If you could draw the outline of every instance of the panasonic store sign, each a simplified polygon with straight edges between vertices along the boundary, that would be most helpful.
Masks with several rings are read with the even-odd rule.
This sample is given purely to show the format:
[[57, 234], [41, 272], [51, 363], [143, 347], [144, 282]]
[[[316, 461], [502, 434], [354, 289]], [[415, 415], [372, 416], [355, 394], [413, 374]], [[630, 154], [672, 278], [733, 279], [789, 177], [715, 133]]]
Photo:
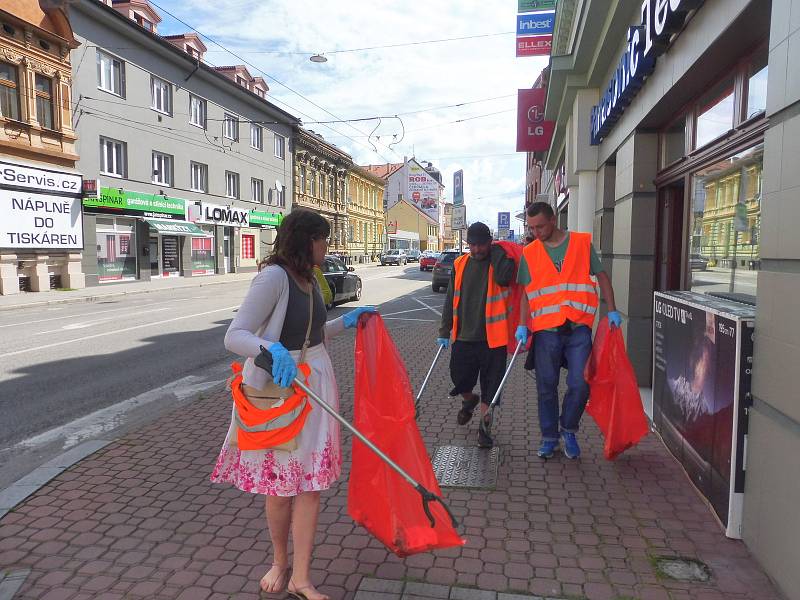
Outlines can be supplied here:
[[643, 84], [647, 76], [654, 70], [656, 59], [668, 46], [670, 37], [680, 29], [688, 12], [702, 4], [702, 0], [643, 0], [641, 7], [641, 22], [639, 26], [628, 28], [626, 51], [620, 59], [613, 75], [599, 103], [591, 110], [591, 145], [597, 145], [608, 134]]

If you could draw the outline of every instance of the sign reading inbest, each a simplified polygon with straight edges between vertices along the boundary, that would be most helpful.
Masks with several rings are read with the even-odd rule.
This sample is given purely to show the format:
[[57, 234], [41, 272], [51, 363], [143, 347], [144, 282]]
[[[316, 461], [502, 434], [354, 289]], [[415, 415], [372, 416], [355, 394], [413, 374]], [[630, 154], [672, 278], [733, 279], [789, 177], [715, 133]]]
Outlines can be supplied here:
[[37, 193], [19, 192], [10, 190], [0, 189], [0, 227], [0, 247], [5, 248], [40, 249], [83, 249], [82, 211], [80, 198]]

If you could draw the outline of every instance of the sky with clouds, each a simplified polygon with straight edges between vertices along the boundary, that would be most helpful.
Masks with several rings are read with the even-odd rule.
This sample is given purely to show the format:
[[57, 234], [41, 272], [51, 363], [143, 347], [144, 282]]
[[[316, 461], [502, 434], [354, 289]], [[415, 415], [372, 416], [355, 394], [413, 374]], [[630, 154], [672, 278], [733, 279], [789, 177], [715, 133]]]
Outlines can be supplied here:
[[[520, 212], [524, 203], [525, 154], [516, 152], [516, 89], [530, 87], [546, 64], [546, 57], [515, 58], [516, 1], [437, 0], [411, 3], [356, 0], [152, 0], [155, 9], [163, 9], [159, 33], [166, 35], [189, 30], [166, 11], [222, 45], [227, 51], [206, 38], [207, 60], [212, 65], [245, 64], [253, 76], [264, 76], [270, 87], [270, 98], [327, 139], [350, 153], [359, 165], [402, 161], [404, 156], [432, 162], [443, 174], [446, 200], [451, 200], [453, 172], [463, 168], [468, 221], [483, 220], [495, 228], [498, 211]], [[343, 52], [348, 50], [481, 35], [465, 40]], [[311, 122], [374, 118], [389, 118], [326, 125]], [[313, 53], [324, 53], [329, 61], [315, 64], [308, 59]]]

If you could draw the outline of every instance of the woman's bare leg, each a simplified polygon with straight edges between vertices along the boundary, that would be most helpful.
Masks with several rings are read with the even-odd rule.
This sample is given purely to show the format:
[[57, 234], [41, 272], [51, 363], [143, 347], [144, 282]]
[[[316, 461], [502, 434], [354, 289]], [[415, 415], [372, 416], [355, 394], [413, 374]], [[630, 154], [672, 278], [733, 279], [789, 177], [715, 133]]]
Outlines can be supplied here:
[[311, 558], [317, 526], [320, 502], [320, 492], [303, 492], [295, 498], [292, 514], [292, 533], [294, 554], [293, 559], [293, 570], [288, 591], [300, 591], [310, 600], [329, 600], [329, 596], [322, 594], [316, 590], [311, 581], [310, 574]]
[[260, 585], [263, 591], [270, 593], [283, 592], [287, 585], [289, 564], [288, 555], [288, 539], [291, 521], [293, 497], [267, 496], [265, 503], [267, 522], [273, 549], [273, 565], [261, 580]]

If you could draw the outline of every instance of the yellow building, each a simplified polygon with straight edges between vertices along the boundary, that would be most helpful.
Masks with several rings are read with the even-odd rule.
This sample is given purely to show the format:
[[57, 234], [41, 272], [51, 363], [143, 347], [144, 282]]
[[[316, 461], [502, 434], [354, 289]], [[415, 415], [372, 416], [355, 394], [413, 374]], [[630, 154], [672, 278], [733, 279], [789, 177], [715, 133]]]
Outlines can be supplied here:
[[418, 249], [422, 251], [439, 251], [439, 223], [431, 218], [405, 199], [401, 199], [388, 211], [388, 220], [387, 231], [389, 235], [389, 248]]
[[377, 259], [383, 248], [383, 238], [385, 223], [385, 214], [383, 210], [383, 204], [385, 181], [380, 177], [354, 164], [348, 174], [347, 183], [348, 197], [347, 211], [348, 227], [347, 252], [354, 262], [371, 262]]

